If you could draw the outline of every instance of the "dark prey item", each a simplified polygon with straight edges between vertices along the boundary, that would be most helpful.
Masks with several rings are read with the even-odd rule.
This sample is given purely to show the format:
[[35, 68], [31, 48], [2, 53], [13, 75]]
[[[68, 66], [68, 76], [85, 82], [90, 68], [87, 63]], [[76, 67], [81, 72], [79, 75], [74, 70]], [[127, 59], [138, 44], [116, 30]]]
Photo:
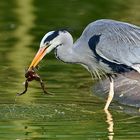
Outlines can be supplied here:
[[34, 80], [39, 81], [42, 89], [45, 94], [51, 94], [49, 93], [45, 90], [44, 82], [43, 84], [43, 82], [39, 75], [36, 73], [34, 68], [32, 68], [32, 69], [27, 71], [25, 74], [26, 79], [25, 84], [25, 90], [23, 92], [16, 94], [19, 96], [25, 94], [27, 91], [29, 82], [33, 81]]

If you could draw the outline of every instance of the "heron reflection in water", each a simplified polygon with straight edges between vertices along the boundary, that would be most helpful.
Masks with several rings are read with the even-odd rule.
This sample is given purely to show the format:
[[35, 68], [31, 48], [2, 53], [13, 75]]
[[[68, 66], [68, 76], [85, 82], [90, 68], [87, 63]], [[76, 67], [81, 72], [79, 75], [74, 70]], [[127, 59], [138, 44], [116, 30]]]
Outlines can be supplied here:
[[101, 19], [103, 20], [98, 20], [91, 23], [85, 28], [82, 34], [78, 40], [73, 44], [73, 39], [70, 33], [66, 30], [61, 30], [51, 31], [46, 34], [41, 41], [40, 47], [31, 64], [29, 70], [33, 67], [36, 67], [39, 62], [41, 61], [44, 56], [53, 50], [55, 50], [56, 57], [64, 62], [80, 64], [87, 68], [94, 76], [100, 79], [103, 75], [108, 77], [110, 81], [110, 88], [107, 101], [104, 109], [107, 110], [113, 98], [114, 94], [114, 76], [118, 74], [122, 74], [133, 71], [140, 73], [140, 27], [128, 23], [116, 21], [115, 20]]

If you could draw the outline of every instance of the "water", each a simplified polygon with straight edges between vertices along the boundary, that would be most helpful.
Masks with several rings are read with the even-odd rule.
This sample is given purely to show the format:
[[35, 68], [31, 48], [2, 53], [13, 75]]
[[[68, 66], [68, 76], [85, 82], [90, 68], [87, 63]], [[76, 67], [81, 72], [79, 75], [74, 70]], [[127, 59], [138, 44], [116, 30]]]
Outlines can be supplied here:
[[114, 140], [140, 140], [140, 119], [138, 109], [123, 107], [115, 103], [112, 104], [110, 112], [105, 112], [102, 110], [105, 104], [104, 100], [97, 97], [92, 93], [91, 88], [94, 83], [91, 79], [90, 74], [82, 67], [78, 65], [63, 64], [63, 63], [55, 59], [53, 53], [45, 57], [45, 58], [40, 64], [39, 74], [45, 82], [48, 91], [55, 94], [51, 96], [43, 95], [38, 82], [31, 82], [29, 88], [28, 93], [15, 99], [16, 93], [20, 92], [25, 88], [22, 84], [24, 81], [24, 74], [25, 70], [29, 65], [38, 48], [40, 40], [45, 33], [51, 30], [68, 27], [71, 31], [75, 39], [79, 36], [87, 24], [94, 20], [102, 18], [108, 18], [126, 21], [140, 25], [140, 12], [139, 14], [140, 4], [139, 0], [132, 1], [130, 0], [125, 1], [117, 0], [97, 0], [68, 0], [67, 2], [64, 0], [57, 1], [33, 0], [26, 0], [22, 1], [16, 0], [1, 0], [0, 3], [0, 61], [1, 68], [0, 73], [0, 140], [44, 140], [49, 139], [66, 140], [100, 140], [105, 139]]

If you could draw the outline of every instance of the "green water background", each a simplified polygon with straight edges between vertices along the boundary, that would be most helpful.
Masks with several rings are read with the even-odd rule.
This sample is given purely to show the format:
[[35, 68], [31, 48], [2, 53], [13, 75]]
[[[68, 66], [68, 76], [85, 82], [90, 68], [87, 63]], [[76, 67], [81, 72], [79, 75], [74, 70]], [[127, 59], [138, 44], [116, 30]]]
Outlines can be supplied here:
[[0, 3], [0, 81], [0, 140], [44, 140], [48, 139], [67, 140], [117, 140], [140, 140], [140, 117], [129, 109], [130, 110], [125, 112], [118, 109], [120, 105], [112, 104], [111, 112], [104, 112], [103, 109], [105, 102], [104, 100], [97, 97], [92, 92], [91, 88], [95, 81], [92, 80], [90, 75], [81, 65], [65, 64], [55, 59], [54, 54], [52, 53], [45, 57], [40, 64], [39, 73], [47, 86], [49, 92], [53, 92], [54, 96], [47, 96], [43, 95], [38, 83], [34, 82], [31, 83], [27, 94], [17, 98], [15, 94], [23, 90], [24, 73], [38, 49], [40, 41], [44, 34], [51, 30], [62, 28], [68, 28], [73, 36], [75, 41], [80, 35], [87, 24], [95, 20], [103, 18], [114, 19], [129, 22], [140, 26], [140, 1], [138, 0], [88, 0], [50, 0], [1, 0]]

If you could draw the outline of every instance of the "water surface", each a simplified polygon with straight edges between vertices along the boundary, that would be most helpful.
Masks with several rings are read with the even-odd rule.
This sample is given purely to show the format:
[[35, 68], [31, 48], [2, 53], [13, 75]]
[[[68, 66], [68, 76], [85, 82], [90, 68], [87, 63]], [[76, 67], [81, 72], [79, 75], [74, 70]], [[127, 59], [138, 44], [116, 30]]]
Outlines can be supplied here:
[[38, 83], [34, 81], [29, 86], [28, 93], [20, 97], [16, 97], [16, 93], [21, 92], [24, 88], [22, 84], [24, 80], [24, 73], [38, 49], [39, 43], [42, 37], [46, 32], [60, 28], [69, 28], [75, 40], [81, 33], [87, 24], [94, 20], [102, 18], [110, 18], [125, 21], [139, 25], [140, 17], [139, 8], [140, 10], [140, 4], [139, 0], [132, 1], [130, 0], [125, 1], [117, 0], [97, 0], [68, 0], [67, 2], [64, 0], [57, 1], [53, 0], [49, 1], [41, 0], [20, 0], [1, 0], [0, 4], [0, 63], [1, 67], [0, 72], [0, 129], [0, 139], [5, 140], [44, 140], [49, 139], [86, 140], [100, 140], [104, 139], [117, 140], [140, 140], [140, 119], [138, 109], [121, 106], [116, 103], [112, 103], [110, 112], [104, 112], [103, 109], [105, 102], [104, 100], [97, 97], [92, 93], [91, 88], [95, 81], [92, 81], [90, 74], [80, 65], [65, 64], [55, 59], [53, 53], [45, 57], [43, 61], [40, 64], [39, 73], [43, 79], [47, 87], [48, 91], [55, 94], [52, 96], [43, 95]]

